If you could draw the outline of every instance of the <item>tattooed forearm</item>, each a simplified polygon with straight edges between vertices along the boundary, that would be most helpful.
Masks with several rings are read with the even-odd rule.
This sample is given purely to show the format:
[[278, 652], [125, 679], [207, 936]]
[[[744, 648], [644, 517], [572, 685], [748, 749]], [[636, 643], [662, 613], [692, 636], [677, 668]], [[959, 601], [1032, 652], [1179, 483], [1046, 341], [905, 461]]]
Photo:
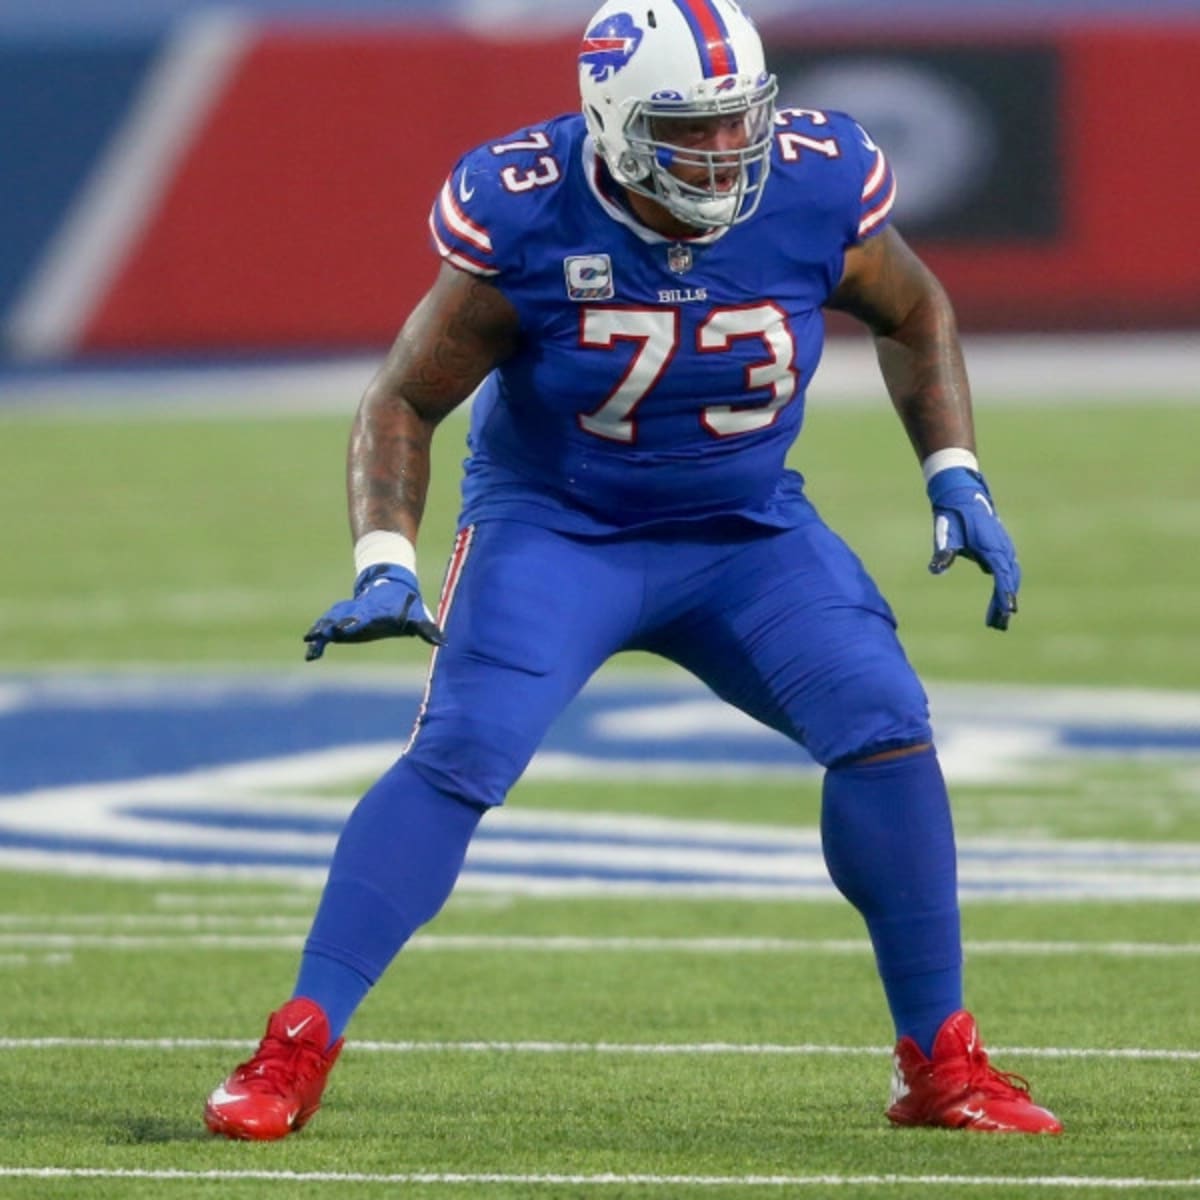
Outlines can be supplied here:
[[912, 310], [904, 323], [888, 336], [876, 336], [877, 355], [886, 387], [918, 457], [923, 459], [937, 449], [952, 446], [974, 449], [974, 435], [969, 385], [952, 310], [940, 286]]
[[400, 532], [415, 544], [429, 484], [431, 442], [436, 425], [474, 390], [496, 363], [510, 352], [518, 330], [516, 312], [497, 289], [447, 267], [401, 330], [385, 362], [365, 394], [352, 429], [347, 462], [348, 509], [353, 538], [378, 529]]
[[872, 330], [885, 384], [917, 455], [922, 459], [935, 450], [951, 446], [973, 448], [974, 442], [969, 388], [953, 308], [942, 286], [894, 230], [890, 230], [846, 253], [846, 273], [828, 305], [852, 313]]
[[354, 424], [348, 457], [347, 484], [351, 533], [355, 540], [371, 530], [391, 530], [402, 533], [415, 544], [428, 490], [432, 428], [414, 433], [406, 427], [406, 420], [377, 420], [369, 423], [361, 420]]

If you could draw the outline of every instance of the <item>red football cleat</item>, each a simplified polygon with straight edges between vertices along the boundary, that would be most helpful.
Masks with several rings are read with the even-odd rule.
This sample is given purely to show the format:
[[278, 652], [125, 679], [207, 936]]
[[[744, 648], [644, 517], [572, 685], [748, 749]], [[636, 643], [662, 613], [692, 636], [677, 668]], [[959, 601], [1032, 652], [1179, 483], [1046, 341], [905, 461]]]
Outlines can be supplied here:
[[1063, 1126], [1052, 1113], [1031, 1101], [1027, 1083], [1021, 1076], [995, 1070], [981, 1044], [975, 1020], [969, 1012], [958, 1011], [946, 1019], [936, 1037], [928, 1060], [911, 1038], [902, 1037], [895, 1047], [893, 1088], [887, 1116], [896, 1125], [924, 1125], [992, 1132], [1061, 1134]]
[[252, 1058], [241, 1064], [209, 1095], [203, 1116], [209, 1131], [235, 1139], [274, 1140], [300, 1129], [317, 1111], [327, 1078], [340, 1053], [344, 1038], [327, 1048], [330, 1025], [321, 1007], [307, 998], [295, 998], [270, 1016], [265, 1034]]

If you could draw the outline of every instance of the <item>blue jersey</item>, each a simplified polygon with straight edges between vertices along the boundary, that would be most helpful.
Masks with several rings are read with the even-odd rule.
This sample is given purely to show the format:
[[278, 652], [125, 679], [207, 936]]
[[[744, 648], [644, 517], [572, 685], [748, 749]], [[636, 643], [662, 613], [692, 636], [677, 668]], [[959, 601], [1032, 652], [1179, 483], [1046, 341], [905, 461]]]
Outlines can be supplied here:
[[520, 315], [520, 335], [515, 353], [487, 377], [474, 402], [463, 496], [462, 524], [506, 516], [569, 532], [604, 533], [731, 514], [767, 526], [788, 527], [806, 511], [801, 477], [784, 464], [803, 422], [805, 392], [820, 359], [824, 329], [821, 308], [839, 282], [846, 249], [884, 228], [894, 200], [895, 182], [883, 153], [851, 118], [842, 113], [784, 109], [777, 116], [771, 172], [759, 210], [744, 223], [689, 239], [667, 239], [639, 223], [589, 141], [582, 116], [563, 116], [468, 152], [449, 175], [429, 219], [435, 244], [443, 259], [498, 286]]

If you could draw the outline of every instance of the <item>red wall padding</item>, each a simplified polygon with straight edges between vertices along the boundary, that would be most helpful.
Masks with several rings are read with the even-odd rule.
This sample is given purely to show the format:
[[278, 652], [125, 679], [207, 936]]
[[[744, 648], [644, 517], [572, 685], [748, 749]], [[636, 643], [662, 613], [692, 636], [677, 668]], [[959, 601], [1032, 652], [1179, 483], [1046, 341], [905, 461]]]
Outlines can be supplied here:
[[[574, 38], [499, 43], [442, 32], [265, 29], [200, 134], [143, 236], [86, 329], [83, 350], [342, 349], [384, 345], [433, 277], [436, 261], [428, 246], [425, 217], [457, 155], [473, 144], [575, 106]], [[1060, 50], [1064, 197], [1062, 233], [1054, 243], [974, 245], [927, 240], [916, 245], [949, 288], [967, 329], [1200, 324], [1200, 240], [1191, 235], [1191, 211], [1200, 196], [1200, 155], [1194, 151], [1200, 122], [1200, 25], [1162, 31], [1123, 27], [1046, 33]]]

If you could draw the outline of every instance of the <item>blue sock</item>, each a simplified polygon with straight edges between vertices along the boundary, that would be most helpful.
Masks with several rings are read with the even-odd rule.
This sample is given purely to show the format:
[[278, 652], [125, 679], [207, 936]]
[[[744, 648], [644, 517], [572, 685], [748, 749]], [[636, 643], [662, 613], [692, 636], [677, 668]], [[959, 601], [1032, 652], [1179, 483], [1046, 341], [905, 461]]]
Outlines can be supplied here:
[[415, 930], [433, 918], [448, 898], [460, 872], [469, 842], [484, 811], [435, 791], [406, 758], [401, 758], [362, 798], [349, 817], [338, 842], [325, 887], [304, 951], [293, 995], [308, 997], [321, 1005], [330, 1021], [331, 1042], [340, 1036], [363, 998]]
[[330, 1021], [330, 1046], [341, 1036], [350, 1019], [375, 981], [353, 968], [335, 959], [306, 949], [302, 955], [293, 997], [306, 997], [319, 1003]]
[[821, 824], [825, 860], [834, 883], [865, 919], [898, 1038], [907, 1035], [928, 1055], [935, 1035], [947, 1016], [962, 1007], [962, 958], [955, 843], [948, 796], [935, 751], [929, 750], [867, 764], [852, 764], [831, 768], [825, 776]]

